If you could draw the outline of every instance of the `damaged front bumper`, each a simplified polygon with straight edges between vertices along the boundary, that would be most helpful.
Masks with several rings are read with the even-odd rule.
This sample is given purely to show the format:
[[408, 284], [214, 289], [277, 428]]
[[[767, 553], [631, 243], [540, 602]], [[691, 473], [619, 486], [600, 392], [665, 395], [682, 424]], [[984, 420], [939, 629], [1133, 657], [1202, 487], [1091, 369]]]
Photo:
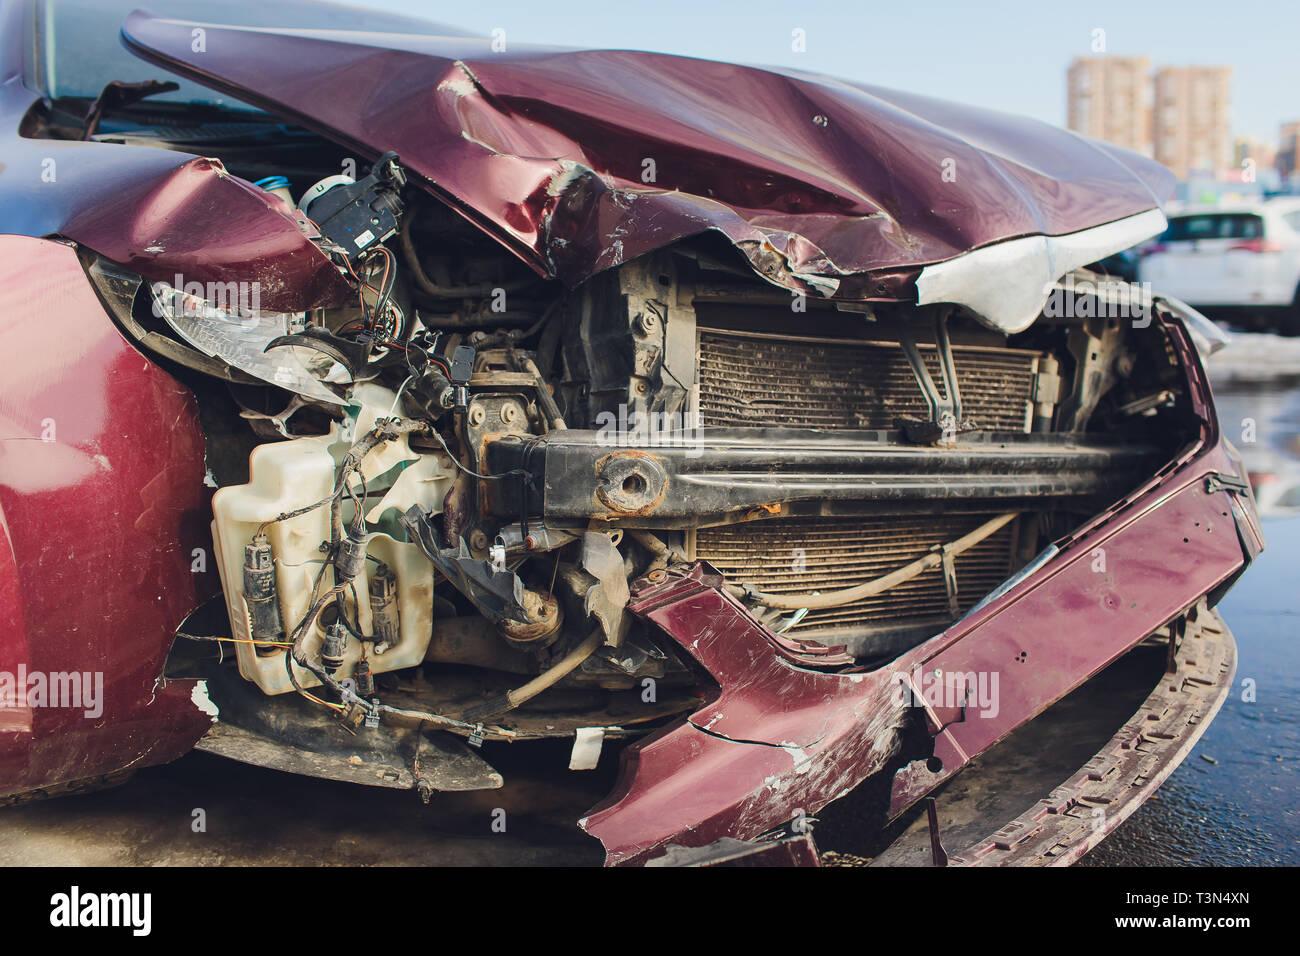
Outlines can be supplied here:
[[[1053, 554], [953, 625], [877, 671], [828, 673], [817, 669], [818, 659], [775, 637], [726, 591], [720, 577], [702, 563], [637, 582], [628, 610], [659, 628], [707, 671], [720, 687], [717, 698], [682, 721], [627, 748], [621, 778], [613, 794], [579, 822], [584, 830], [603, 841], [609, 864], [643, 864], [676, 847], [703, 848], [723, 839], [751, 840], [816, 813], [874, 774], [896, 765], [888, 815], [894, 819], [981, 754], [1166, 624], [1183, 634], [1189, 612], [1207, 595], [1212, 605], [1263, 546], [1249, 493], [1232, 480], [1241, 474], [1230, 448], [1209, 431], [1210, 442], [1058, 544]], [[916, 756], [901, 752], [903, 727], [922, 720], [933, 752]], [[974, 689], [981, 677], [999, 692], [975, 707]]]

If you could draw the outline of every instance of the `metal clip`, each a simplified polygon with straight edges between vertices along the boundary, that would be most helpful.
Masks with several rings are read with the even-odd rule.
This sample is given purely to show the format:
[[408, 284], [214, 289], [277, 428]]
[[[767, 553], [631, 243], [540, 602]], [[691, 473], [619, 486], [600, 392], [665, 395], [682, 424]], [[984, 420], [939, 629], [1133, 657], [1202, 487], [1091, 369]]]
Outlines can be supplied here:
[[1213, 472], [1206, 476], [1206, 492], [1211, 494], [1221, 491], [1228, 491], [1246, 495], [1250, 489], [1248, 482], [1236, 476], [1218, 472]]
[[958, 588], [955, 567], [955, 557], [952, 550], [952, 542], [934, 545], [930, 550], [939, 553], [941, 561], [941, 566], [946, 592], [949, 615], [955, 620], [959, 615]]

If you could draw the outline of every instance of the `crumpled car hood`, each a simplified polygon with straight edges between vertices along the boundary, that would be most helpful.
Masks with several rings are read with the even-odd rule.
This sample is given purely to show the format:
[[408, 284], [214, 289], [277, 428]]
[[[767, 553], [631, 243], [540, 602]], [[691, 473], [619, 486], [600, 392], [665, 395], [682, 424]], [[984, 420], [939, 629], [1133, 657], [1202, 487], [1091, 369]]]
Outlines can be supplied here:
[[291, 210], [258, 188], [227, 172], [219, 161], [175, 151], [93, 142], [31, 138], [17, 134], [18, 124], [37, 97], [14, 78], [0, 84], [0, 113], [4, 162], [0, 164], [0, 232], [35, 237], [62, 235], [150, 280], [168, 282], [230, 283], [257, 282], [261, 306], [272, 311], [293, 312], [355, 301], [355, 293], [332, 262], [303, 231]]
[[[573, 285], [603, 269], [692, 235], [714, 230], [724, 235], [765, 278], [793, 290], [847, 300], [912, 299], [921, 269], [1016, 237], [1061, 237], [1127, 219], [1130, 225], [1102, 236], [1114, 252], [1160, 230], [1165, 220], [1156, 210], [1172, 193], [1175, 178], [1166, 168], [1137, 154], [1026, 118], [809, 74], [630, 51], [565, 51], [516, 45], [494, 54], [487, 40], [299, 29], [261, 30], [169, 20], [136, 11], [124, 23], [123, 39], [138, 55], [284, 116], [372, 157], [391, 148], [418, 180], [543, 273]], [[1034, 243], [1034, 284], [1050, 281], [1070, 269], [1053, 244]], [[1023, 304], [996, 326], [1025, 325]], [[204, 51], [192, 51], [195, 27], [206, 30]], [[962, 301], [962, 292], [944, 289], [945, 301]]]

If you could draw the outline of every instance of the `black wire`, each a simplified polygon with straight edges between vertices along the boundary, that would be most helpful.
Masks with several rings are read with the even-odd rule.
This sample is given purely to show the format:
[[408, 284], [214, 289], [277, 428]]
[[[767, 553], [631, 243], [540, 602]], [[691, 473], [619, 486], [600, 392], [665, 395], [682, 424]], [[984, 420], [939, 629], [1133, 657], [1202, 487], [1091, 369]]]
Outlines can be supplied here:
[[[335, 604], [340, 620], [344, 627], [354, 638], [363, 643], [373, 640], [362, 632], [358, 616], [356, 627], [354, 628], [346, 613], [346, 605], [341, 592], [335, 597]], [[359, 616], [359, 605], [356, 594], [355, 585], [352, 585], [352, 592]]]
[[684, 391], [689, 391], [688, 387], [678, 378], [666, 364], [666, 355], [667, 349], [666, 345], [667, 317], [652, 303], [647, 301], [645, 305], [654, 312], [659, 320], [661, 328], [661, 348], [659, 364], [659, 372], [666, 372]]
[[431, 429], [431, 432], [456, 467], [467, 475], [484, 480], [503, 480], [509, 477], [522, 476], [526, 478], [530, 486], [535, 488], [536, 475], [524, 469], [513, 469], [499, 475], [486, 475], [475, 472], [462, 464], [450, 450], [446, 443], [436, 429]]
[[411, 342], [406, 344], [405, 351], [405, 357], [407, 365], [413, 376], [418, 376], [421, 372], [423, 368], [418, 368], [412, 363], [410, 354], [412, 350], [418, 352], [424, 360], [424, 366], [430, 365], [430, 359], [429, 354], [421, 347]]

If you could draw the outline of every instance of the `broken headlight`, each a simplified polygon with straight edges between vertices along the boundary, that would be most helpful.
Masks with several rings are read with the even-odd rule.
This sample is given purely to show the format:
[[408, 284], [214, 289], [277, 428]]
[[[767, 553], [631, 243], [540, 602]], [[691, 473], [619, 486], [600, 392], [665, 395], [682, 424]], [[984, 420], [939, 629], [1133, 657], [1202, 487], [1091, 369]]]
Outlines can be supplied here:
[[319, 352], [302, 347], [285, 346], [266, 351], [268, 345], [278, 338], [305, 330], [306, 314], [265, 312], [258, 308], [256, 289], [245, 290], [242, 284], [228, 283], [209, 298], [160, 281], [149, 285], [155, 315], [163, 320], [192, 347], [266, 382], [315, 400], [341, 405], [344, 401], [324, 384], [339, 377], [337, 364]]

